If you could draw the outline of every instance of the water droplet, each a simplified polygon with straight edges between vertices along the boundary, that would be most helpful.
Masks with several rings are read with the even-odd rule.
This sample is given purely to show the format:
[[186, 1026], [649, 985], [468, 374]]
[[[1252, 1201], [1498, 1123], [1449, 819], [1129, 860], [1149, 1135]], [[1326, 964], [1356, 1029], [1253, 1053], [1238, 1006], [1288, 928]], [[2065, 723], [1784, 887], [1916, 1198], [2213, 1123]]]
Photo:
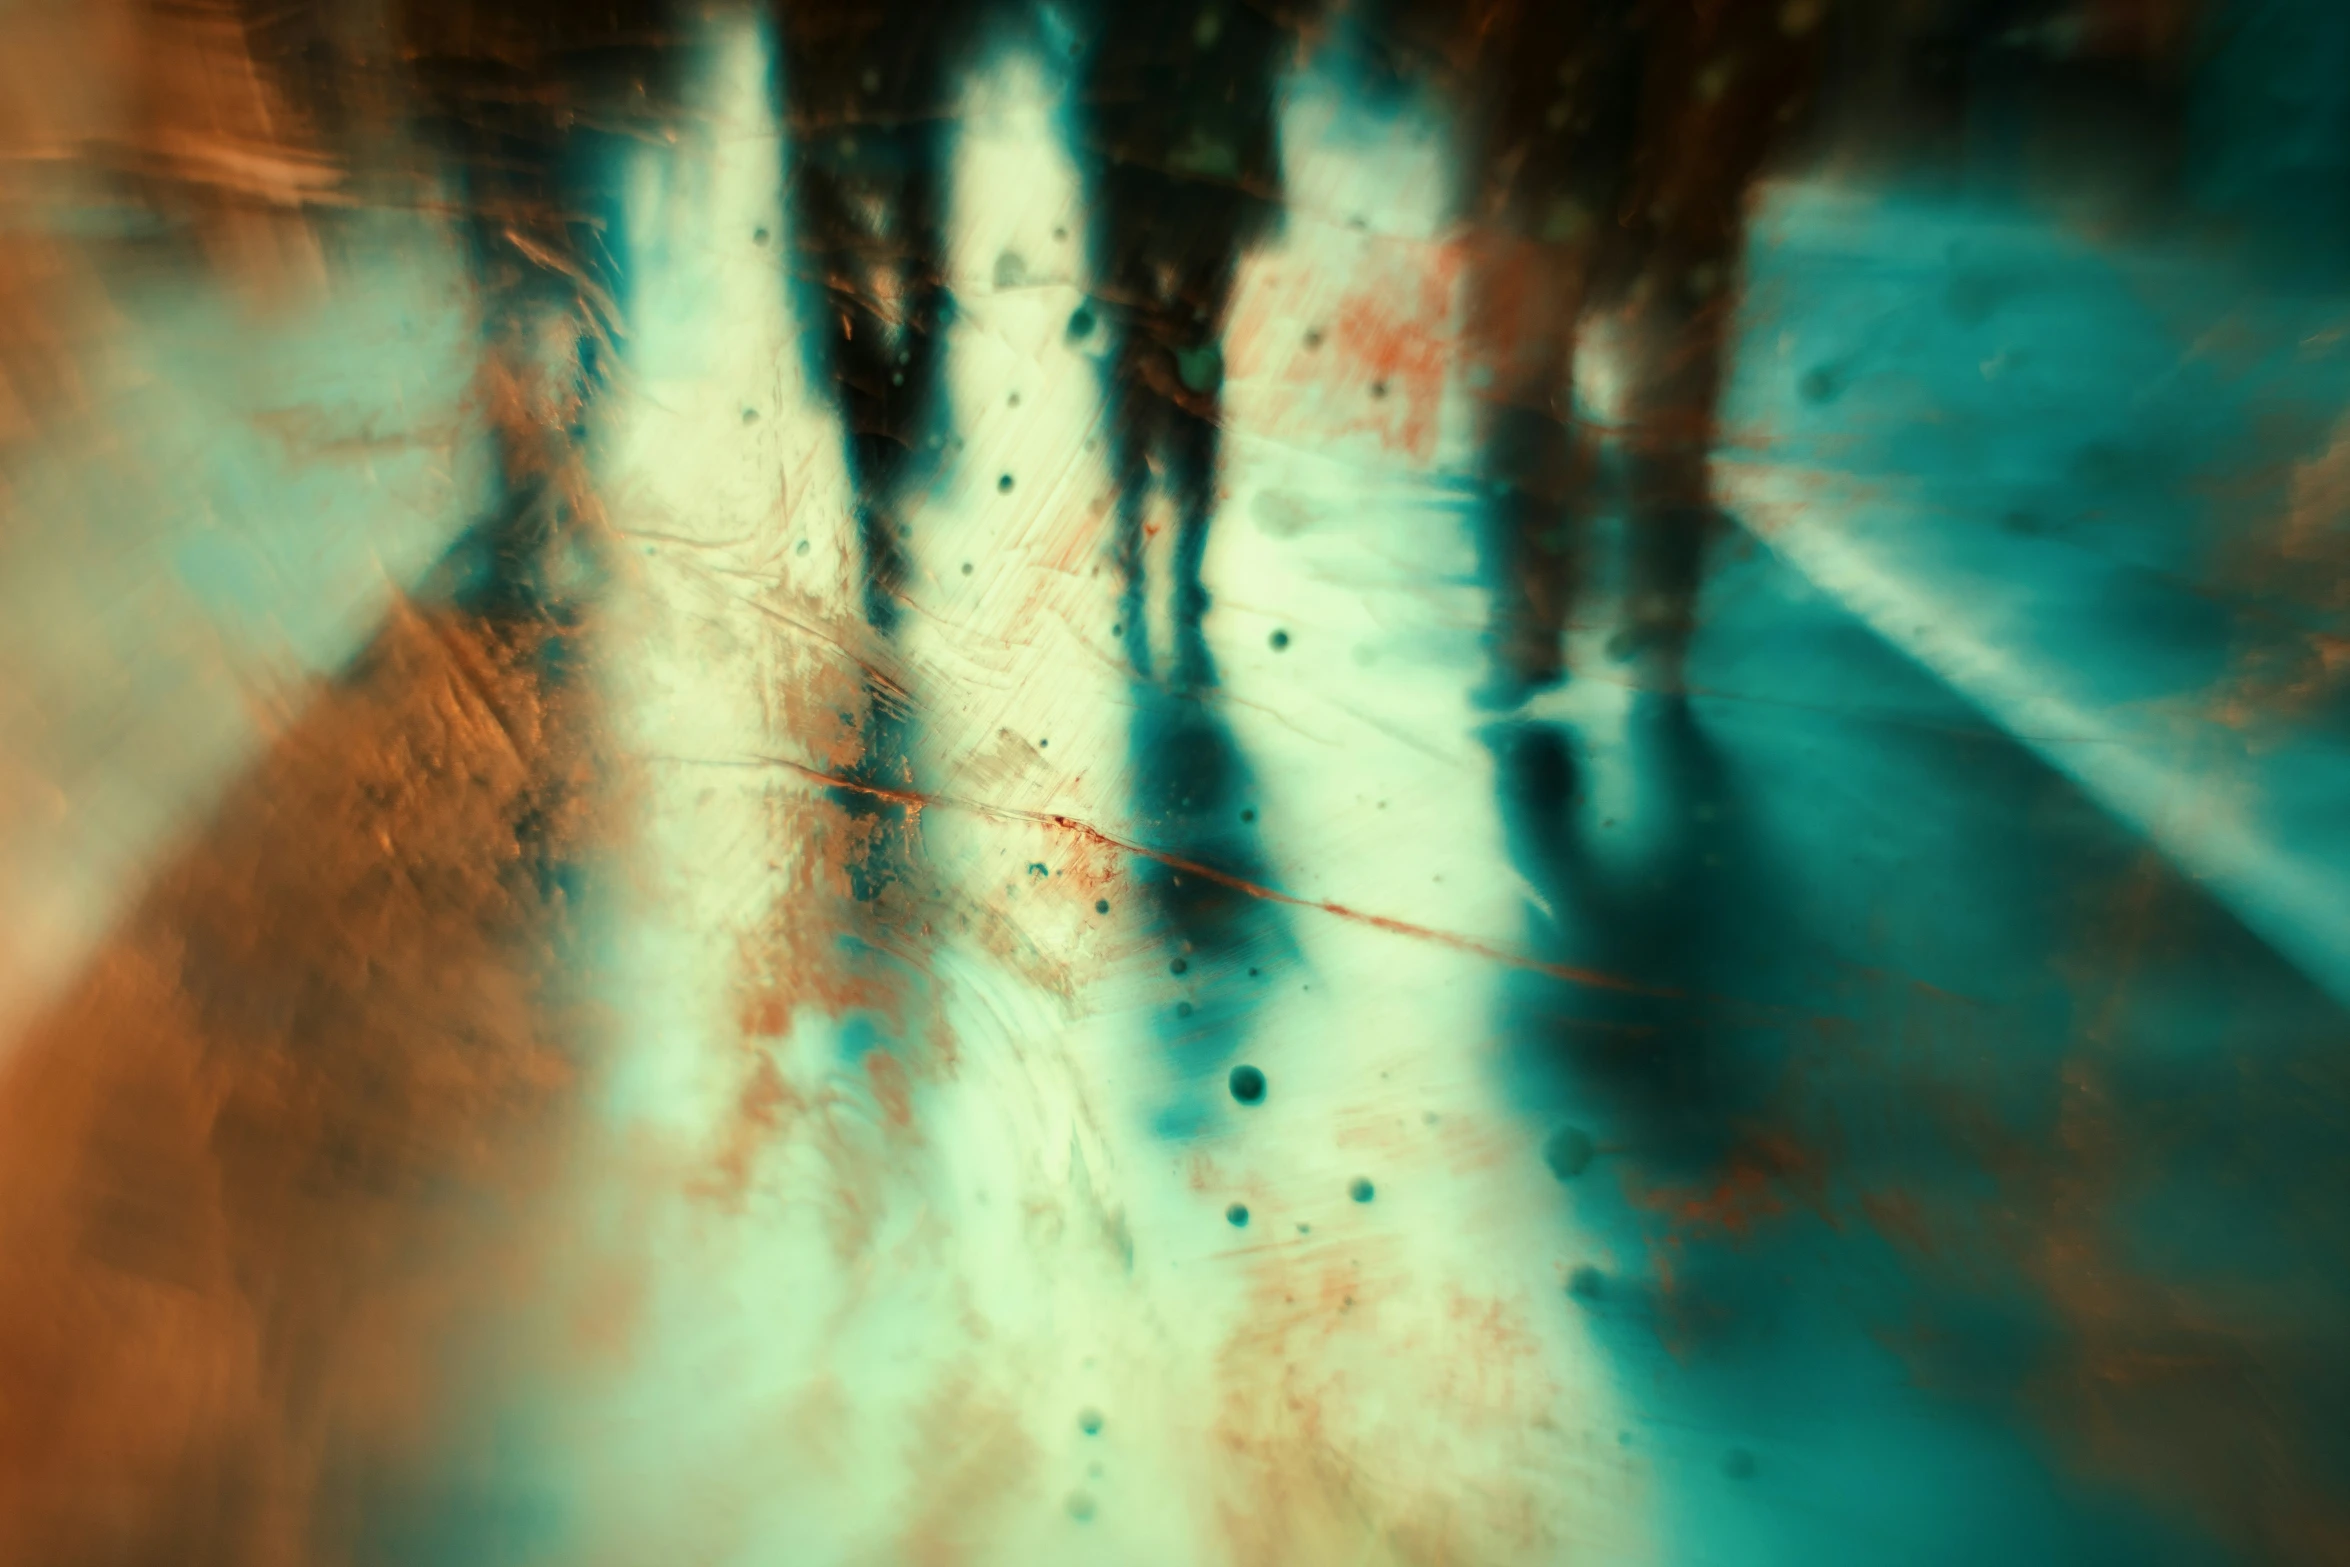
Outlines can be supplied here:
[[1257, 1067], [1244, 1064], [1233, 1068], [1228, 1079], [1229, 1089], [1234, 1099], [1243, 1104], [1253, 1105], [1262, 1101], [1267, 1091], [1267, 1081], [1264, 1073]]
[[1065, 1504], [1070, 1517], [1080, 1523], [1089, 1522], [1096, 1514], [1096, 1502], [1087, 1492], [1072, 1492]]
[[1568, 1284], [1568, 1292], [1577, 1299], [1589, 1302], [1600, 1300], [1604, 1292], [1604, 1277], [1597, 1268], [1587, 1264], [1578, 1266], [1571, 1272]]
[[1234, 1203], [1227, 1207], [1225, 1216], [1229, 1224], [1236, 1228], [1245, 1228], [1249, 1222], [1250, 1215], [1246, 1205]]
[[1348, 1190], [1352, 1200], [1359, 1204], [1366, 1204], [1374, 1200], [1375, 1190], [1373, 1183], [1368, 1178], [1358, 1177], [1351, 1182]]
[[1098, 1434], [1104, 1427], [1104, 1416], [1097, 1408], [1087, 1407], [1080, 1411], [1078, 1417], [1079, 1428], [1085, 1434], [1089, 1436]]
[[1178, 956], [1171, 961], [1169, 967], [1172, 974], [1180, 976], [1188, 971], [1188, 959]]
[[1286, 649], [1290, 642], [1290, 635], [1284, 630], [1276, 629], [1269, 636], [1269, 644], [1273, 650], [1278, 651]]
[[1110, 906], [1107, 899], [1097, 899], [1094, 905], [1095, 913], [1100, 914], [1108, 914]]
[[1543, 1158], [1556, 1177], [1562, 1181], [1576, 1178], [1588, 1168], [1596, 1152], [1595, 1144], [1587, 1132], [1576, 1126], [1561, 1126], [1553, 1131], [1544, 1144]]
[[1014, 485], [1013, 475], [1006, 473], [999, 477], [997, 487], [1000, 493], [1009, 493]]

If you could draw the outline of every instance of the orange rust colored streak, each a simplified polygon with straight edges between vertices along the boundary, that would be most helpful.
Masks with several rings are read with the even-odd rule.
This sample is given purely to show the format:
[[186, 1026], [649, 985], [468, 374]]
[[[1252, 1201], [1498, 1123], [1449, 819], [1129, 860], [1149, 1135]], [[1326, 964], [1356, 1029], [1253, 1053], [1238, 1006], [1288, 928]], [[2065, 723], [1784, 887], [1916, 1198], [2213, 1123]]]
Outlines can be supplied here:
[[1687, 992], [1647, 985], [1600, 971], [1545, 961], [1461, 934], [1357, 909], [1331, 900], [1315, 900], [1287, 893], [1193, 860], [1120, 837], [1079, 818], [849, 780], [781, 757], [762, 756], [757, 759], [822, 785], [852, 791], [914, 809], [941, 807], [1054, 828], [1099, 845], [1113, 848], [1211, 881], [1245, 895], [1287, 907], [1314, 910], [1389, 933], [1432, 942], [1512, 967], [1590, 988], [1662, 998], [1683, 999]]

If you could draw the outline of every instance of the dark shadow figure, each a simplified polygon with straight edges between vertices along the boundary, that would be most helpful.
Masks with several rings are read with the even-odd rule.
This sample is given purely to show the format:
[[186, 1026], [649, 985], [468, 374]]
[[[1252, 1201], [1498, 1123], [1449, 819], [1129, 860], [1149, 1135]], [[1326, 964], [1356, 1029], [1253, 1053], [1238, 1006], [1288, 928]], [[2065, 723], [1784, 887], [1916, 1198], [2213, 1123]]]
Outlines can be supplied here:
[[[677, 76], [679, 47], [665, 0], [609, 0], [571, 7], [552, 0], [494, 5], [409, 0], [397, 15], [420, 131], [445, 162], [461, 239], [475, 279], [482, 331], [480, 396], [490, 415], [495, 485], [489, 511], [460, 535], [419, 589], [418, 597], [529, 640], [538, 676], [553, 689], [567, 683], [584, 656], [581, 630], [606, 572], [600, 525], [587, 511], [590, 415], [612, 372], [627, 299], [622, 181], [627, 151], [658, 132], [674, 109], [666, 85]], [[545, 887], [578, 898], [584, 868], [544, 849], [551, 824], [525, 818], [517, 837]]]
[[460, 235], [476, 281], [498, 492], [490, 514], [459, 538], [436, 573], [434, 586], [460, 607], [493, 617], [538, 619], [559, 632], [572, 630], [599, 574], [596, 542], [577, 505], [591, 410], [610, 375], [626, 302], [621, 178], [627, 149], [661, 129], [677, 64], [663, 0], [624, 0], [596, 5], [445, 6], [412, 0], [402, 15], [424, 137], [446, 161]]
[[1617, 825], [1594, 818], [1574, 740], [1561, 725], [1521, 721], [1496, 722], [1483, 735], [1495, 761], [1502, 823], [1510, 860], [1542, 906], [1530, 911], [1529, 943], [1546, 960], [1604, 975], [1627, 988], [1609, 989], [1532, 976], [1515, 983], [1509, 1005], [1532, 1052], [1526, 1061], [1530, 1099], [1584, 1105], [1620, 1136], [1647, 1180], [1697, 1181], [1729, 1155], [1760, 1093], [1749, 1009], [1737, 1000], [1757, 971], [1758, 931], [1769, 929], [1768, 876], [1755, 860], [1720, 753], [1684, 702], [1656, 700], [1637, 711], [1625, 743], [1643, 785], [1637, 820]]
[[1478, 447], [1489, 499], [1481, 546], [1492, 591], [1484, 704], [1505, 712], [1567, 677], [1562, 642], [1587, 583], [1601, 434], [1577, 413], [1576, 358], [1586, 323], [1601, 312], [1619, 317], [1626, 349], [1624, 421], [1614, 433], [1626, 470], [1628, 608], [1617, 650], [1638, 656], [1649, 685], [1677, 689], [1695, 623], [1704, 549], [1717, 524], [1708, 477], [1751, 186], [1810, 99], [1828, 19], [1825, 0], [1776, 5], [1599, 0], [1576, 7], [1496, 0], [1459, 8], [1425, 0], [1397, 0], [1365, 17], [1363, 40], [1374, 80], [1432, 80], [1461, 110], [1467, 159], [1469, 381], [1479, 400]]
[[[1211, 602], [1201, 572], [1218, 503], [1225, 329], [1240, 261], [1279, 224], [1277, 77], [1296, 46], [1293, 32], [1268, 12], [1246, 5], [1175, 6], [1163, 0], [1102, 0], [1081, 51], [1077, 138], [1087, 173], [1095, 302], [1071, 320], [1074, 336], [1108, 327], [1109, 463], [1116, 488], [1113, 546], [1121, 587], [1118, 625], [1137, 711], [1130, 734], [1140, 831], [1166, 853], [1251, 883], [1266, 880], [1247, 764], [1213, 702], [1218, 678], [1203, 626]], [[1152, 862], [1143, 871], [1173, 942], [1197, 961], [1229, 967], [1277, 925], [1267, 904], [1222, 880]], [[1153, 578], [1154, 499], [1170, 532], [1159, 581]], [[1153, 647], [1153, 622], [1167, 625], [1166, 646]]]
[[[817, 0], [774, 7], [780, 100], [788, 130], [788, 183], [802, 352], [810, 384], [827, 390], [843, 422], [863, 574], [862, 613], [884, 639], [896, 632], [908, 568], [906, 514], [935, 476], [952, 431], [942, 383], [946, 334], [955, 314], [947, 254], [955, 110], [978, 49], [1022, 13], [1006, 0]], [[910, 821], [904, 805], [870, 791], [909, 788], [913, 717], [899, 690], [868, 680], [859, 758], [838, 801], [873, 846], [850, 867], [853, 890], [861, 903], [874, 901], [910, 869]]]

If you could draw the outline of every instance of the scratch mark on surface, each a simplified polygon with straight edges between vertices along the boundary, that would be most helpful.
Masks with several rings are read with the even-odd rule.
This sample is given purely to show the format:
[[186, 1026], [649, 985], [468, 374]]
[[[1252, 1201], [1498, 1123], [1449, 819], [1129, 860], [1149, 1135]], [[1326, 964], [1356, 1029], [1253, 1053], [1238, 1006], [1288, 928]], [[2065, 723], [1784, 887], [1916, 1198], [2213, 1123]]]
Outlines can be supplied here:
[[1353, 908], [1335, 901], [1308, 898], [1276, 889], [1206, 864], [1131, 840], [1075, 817], [850, 780], [781, 757], [761, 756], [755, 762], [787, 770], [826, 787], [846, 790], [918, 810], [937, 807], [1057, 829], [1096, 844], [1150, 860], [1186, 874], [1196, 875], [1249, 897], [1288, 907], [1319, 911], [1349, 922], [1444, 946], [1581, 987], [1673, 999], [1686, 998], [1685, 991], [1646, 985], [1601, 971], [1545, 961], [1467, 935]]

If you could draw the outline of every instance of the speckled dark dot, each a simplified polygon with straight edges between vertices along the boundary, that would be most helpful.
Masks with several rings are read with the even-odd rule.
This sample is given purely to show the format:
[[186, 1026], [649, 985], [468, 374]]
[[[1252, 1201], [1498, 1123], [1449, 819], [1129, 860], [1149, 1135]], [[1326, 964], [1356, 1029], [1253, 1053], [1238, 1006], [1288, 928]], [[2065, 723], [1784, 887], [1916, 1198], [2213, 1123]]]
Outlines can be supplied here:
[[1357, 1177], [1350, 1184], [1348, 1189], [1350, 1198], [1358, 1204], [1366, 1204], [1374, 1200], [1375, 1190], [1373, 1183], [1367, 1178]]
[[1094, 905], [1095, 913], [1100, 914], [1105, 914], [1109, 912], [1110, 905], [1106, 899], [1097, 899]]
[[1227, 1207], [1225, 1216], [1229, 1224], [1236, 1228], [1245, 1228], [1249, 1222], [1250, 1215], [1246, 1205], [1235, 1203]]
[[1375, 399], [1383, 399], [1387, 394], [1387, 383], [1383, 381], [1373, 382], [1370, 391], [1371, 396]]
[[1070, 338], [1082, 339], [1090, 335], [1096, 323], [1095, 314], [1087, 307], [1081, 306], [1073, 312], [1069, 319], [1067, 329]]
[[961, 573], [967, 576], [973, 574], [974, 568], [972, 563], [967, 561], [961, 564]]
[[1303, 336], [1304, 346], [1309, 349], [1317, 349], [1323, 341], [1323, 333], [1318, 329], [1308, 329]]
[[1245, 823], [1254, 823], [1257, 814], [1254, 808], [1244, 808], [1240, 814], [1240, 819]]
[[1604, 1295], [1604, 1277], [1597, 1268], [1589, 1265], [1581, 1265], [1572, 1270], [1567, 1287], [1570, 1294], [1580, 1301], [1595, 1302]]
[[1188, 970], [1188, 959], [1179, 956], [1170, 961], [1169, 968], [1171, 973], [1179, 976], [1185, 974]]
[[1082, 1523], [1089, 1522], [1095, 1515], [1097, 1509], [1095, 1500], [1087, 1492], [1072, 1492], [1065, 1504], [1069, 1516], [1075, 1521]]
[[1743, 1481], [1753, 1477], [1757, 1469], [1756, 1459], [1751, 1452], [1742, 1448], [1733, 1448], [1726, 1453], [1722, 1461], [1722, 1472], [1730, 1479]]
[[1194, 1007], [1192, 1002], [1185, 1000], [1177, 1003], [1175, 1009], [1176, 1017], [1181, 1018], [1187, 1018], [1193, 1015]]
[[1267, 1081], [1264, 1073], [1257, 1067], [1244, 1064], [1233, 1068], [1229, 1074], [1228, 1085], [1233, 1098], [1243, 1104], [1253, 1105], [1262, 1101], [1267, 1091]]
[[1103, 1429], [1105, 1418], [1100, 1410], [1089, 1407], [1079, 1411], [1078, 1424], [1081, 1431], [1088, 1436], [1096, 1435]]
[[1581, 1128], [1569, 1125], [1556, 1128], [1545, 1141], [1543, 1155], [1545, 1162], [1557, 1178], [1563, 1181], [1578, 1177], [1589, 1167], [1596, 1152], [1595, 1144], [1589, 1134]]
[[769, 232], [764, 226], [754, 230], [753, 239], [755, 244], [764, 245], [769, 241]]
[[997, 487], [1000, 493], [1009, 493], [1014, 486], [1014, 477], [1007, 473], [1000, 476]]
[[1290, 636], [1286, 631], [1277, 629], [1270, 634], [1268, 641], [1273, 650], [1278, 651], [1286, 649], [1290, 642]]

